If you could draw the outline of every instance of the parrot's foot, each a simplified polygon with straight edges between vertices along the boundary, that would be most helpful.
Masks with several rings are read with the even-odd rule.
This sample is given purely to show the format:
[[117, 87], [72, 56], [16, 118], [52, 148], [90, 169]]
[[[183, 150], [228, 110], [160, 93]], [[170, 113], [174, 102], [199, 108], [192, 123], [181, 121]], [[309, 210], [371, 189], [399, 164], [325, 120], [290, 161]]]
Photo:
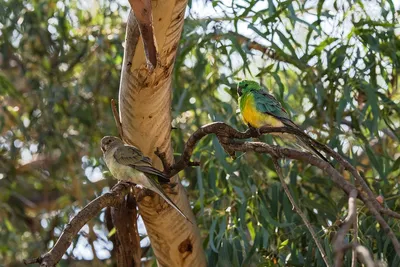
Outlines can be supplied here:
[[118, 187], [122, 185], [122, 186], [129, 187], [135, 185], [132, 183], [127, 181], [123, 181], [121, 180], [119, 181], [118, 182], [118, 183], [114, 185], [111, 189], [111, 191], [116, 189]]
[[154, 193], [150, 190], [145, 188], [140, 185], [136, 185], [134, 189], [136, 201], [138, 202], [142, 201], [144, 197], [152, 195]]
[[258, 137], [262, 135], [259, 128], [256, 128], [250, 125], [248, 125], [251, 132], [252, 136], [257, 137]]

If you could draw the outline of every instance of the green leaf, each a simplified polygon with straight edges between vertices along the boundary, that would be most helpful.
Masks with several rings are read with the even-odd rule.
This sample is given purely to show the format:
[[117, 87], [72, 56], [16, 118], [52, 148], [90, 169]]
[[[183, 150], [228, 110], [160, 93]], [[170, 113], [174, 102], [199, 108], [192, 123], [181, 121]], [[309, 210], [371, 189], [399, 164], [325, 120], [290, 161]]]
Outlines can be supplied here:
[[278, 31], [275, 32], [278, 34], [278, 35], [280, 39], [286, 48], [289, 49], [293, 57], [297, 58], [297, 56], [295, 50], [290, 42], [287, 38], [282, 32]]
[[15, 229], [12, 223], [6, 218], [5, 218], [4, 222], [8, 231], [11, 232], [15, 232]]
[[287, 246], [289, 242], [289, 239], [288, 239], [284, 240], [284, 241], [280, 243], [278, 250], [281, 250]]

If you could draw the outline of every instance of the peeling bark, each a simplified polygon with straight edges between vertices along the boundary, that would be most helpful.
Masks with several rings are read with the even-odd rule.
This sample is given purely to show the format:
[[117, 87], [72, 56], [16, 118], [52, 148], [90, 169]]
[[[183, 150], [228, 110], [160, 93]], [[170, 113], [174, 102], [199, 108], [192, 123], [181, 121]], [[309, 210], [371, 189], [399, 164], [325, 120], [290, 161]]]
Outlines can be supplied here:
[[[154, 34], [158, 45], [159, 61], [153, 71], [148, 69], [142, 40], [140, 42], [140, 30], [132, 12], [128, 18], [124, 57], [119, 96], [119, 113], [125, 142], [139, 147], [145, 155], [151, 158], [155, 167], [162, 170], [162, 163], [154, 153], [157, 149], [166, 155], [166, 160], [171, 164], [173, 160], [171, 141], [171, 78], [177, 49], [182, 29], [187, 1], [170, 1], [152, 1]], [[158, 196], [155, 194], [145, 197], [138, 203], [140, 213], [144, 220], [154, 253], [160, 266], [206, 266], [206, 261], [198, 228], [195, 224], [191, 224]], [[193, 223], [195, 220], [187, 195], [177, 176], [172, 178], [172, 182], [178, 184], [169, 196], [189, 218]]]

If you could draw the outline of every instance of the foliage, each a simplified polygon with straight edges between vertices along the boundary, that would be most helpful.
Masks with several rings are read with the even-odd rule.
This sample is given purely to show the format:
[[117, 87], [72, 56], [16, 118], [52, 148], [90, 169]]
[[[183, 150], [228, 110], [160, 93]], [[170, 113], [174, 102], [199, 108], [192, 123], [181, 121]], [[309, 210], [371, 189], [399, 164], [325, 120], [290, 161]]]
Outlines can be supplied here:
[[[70, 217], [89, 201], [107, 189], [108, 181], [99, 179], [101, 171], [99, 141], [106, 134], [117, 134], [108, 101], [117, 95], [123, 52], [122, 42], [125, 32], [120, 12], [126, 12], [127, 8], [109, 0], [95, 10], [79, 1], [71, 1], [67, 7], [62, 1], [34, 1], [30, 3], [23, 1], [2, 1], [0, 10], [1, 32], [0, 46], [1, 54], [1, 83], [0, 164], [1, 212], [0, 219], [0, 237], [0, 262], [7, 264], [44, 252], [53, 244]], [[73, 243], [82, 247], [89, 242], [95, 247], [99, 257], [109, 257], [105, 238], [104, 214], [82, 232], [81, 241]], [[83, 253], [81, 249], [68, 252], [70, 258], [74, 256], [81, 258]], [[88, 248], [85, 253], [92, 253]]]
[[[313, 137], [329, 145], [347, 158], [368, 181], [375, 193], [385, 196], [385, 206], [398, 210], [398, 196], [400, 117], [398, 78], [400, 67], [400, 48], [398, 8], [390, 1], [257, 1], [234, 1], [190, 2], [174, 73], [172, 113], [174, 151], [179, 155], [189, 134], [204, 124], [214, 121], [224, 121], [242, 130], [246, 129], [237, 112], [235, 84], [239, 78], [255, 78], [268, 88], [284, 105], [295, 121]], [[9, 264], [43, 252], [53, 244], [71, 215], [89, 201], [109, 188], [109, 180], [98, 180], [104, 167], [100, 158], [99, 139], [106, 134], [117, 134], [109, 105], [109, 98], [116, 98], [123, 54], [124, 24], [127, 8], [114, 1], [101, 2], [95, 9], [75, 0], [66, 5], [59, 1], [35, 1], [31, 3], [15, 0], [2, 1], [0, 11], [1, 89], [0, 144], [0, 204], [0, 251], [0, 262]], [[234, 160], [227, 156], [215, 138], [207, 137], [197, 146], [194, 156], [202, 166], [185, 170], [181, 176], [193, 202], [193, 209], [204, 238], [204, 245], [210, 266], [271, 266], [277, 263], [282, 266], [325, 266], [306, 228], [283, 192], [269, 157], [250, 153], [240, 155]], [[332, 239], [346, 213], [347, 196], [333, 185], [323, 172], [299, 162], [286, 161], [281, 163], [295, 199], [314, 227], [332, 261]], [[75, 260], [97, 258], [109, 265], [110, 249], [103, 213], [82, 231], [65, 258], [66, 265]], [[400, 259], [396, 257], [390, 242], [365, 207], [359, 206], [359, 242], [369, 248], [375, 258], [387, 262], [389, 266], [398, 266]], [[204, 4], [214, 17], [196, 15], [198, 8]], [[387, 219], [396, 234], [400, 231], [397, 221]], [[346, 254], [346, 267], [350, 261], [350, 254]], [[273, 142], [267, 136], [264, 141]], [[87, 243], [92, 249], [84, 248]]]

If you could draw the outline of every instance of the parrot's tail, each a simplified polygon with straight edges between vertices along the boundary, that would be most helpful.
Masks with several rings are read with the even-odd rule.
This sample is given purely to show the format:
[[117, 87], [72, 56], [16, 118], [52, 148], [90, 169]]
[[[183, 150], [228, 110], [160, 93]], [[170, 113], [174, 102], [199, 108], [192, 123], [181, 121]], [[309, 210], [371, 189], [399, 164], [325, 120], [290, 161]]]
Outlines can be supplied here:
[[334, 167], [328, 159], [312, 145], [308, 139], [307, 140], [303, 140], [303, 138], [298, 136], [296, 136], [296, 138], [301, 146], [309, 151], [317, 157], [318, 157], [323, 160], [327, 162], [333, 167]]
[[334, 167], [332, 163], [320, 152], [315, 148], [310, 140], [311, 138], [305, 133], [293, 122], [289, 119], [287, 119], [282, 121], [286, 127], [288, 127], [296, 130], [297, 133], [294, 134], [300, 146], [308, 151], [312, 153], [317, 157], [327, 162], [333, 167]]
[[157, 183], [154, 179], [150, 178], [149, 180], [150, 184], [151, 182], [152, 188], [148, 188], [151, 190], [155, 192], [159, 195], [171, 206], [188, 221], [192, 224], [194, 223], [190, 221], [190, 220], [183, 212], [168, 196], [164, 191], [161, 186], [161, 185]]

